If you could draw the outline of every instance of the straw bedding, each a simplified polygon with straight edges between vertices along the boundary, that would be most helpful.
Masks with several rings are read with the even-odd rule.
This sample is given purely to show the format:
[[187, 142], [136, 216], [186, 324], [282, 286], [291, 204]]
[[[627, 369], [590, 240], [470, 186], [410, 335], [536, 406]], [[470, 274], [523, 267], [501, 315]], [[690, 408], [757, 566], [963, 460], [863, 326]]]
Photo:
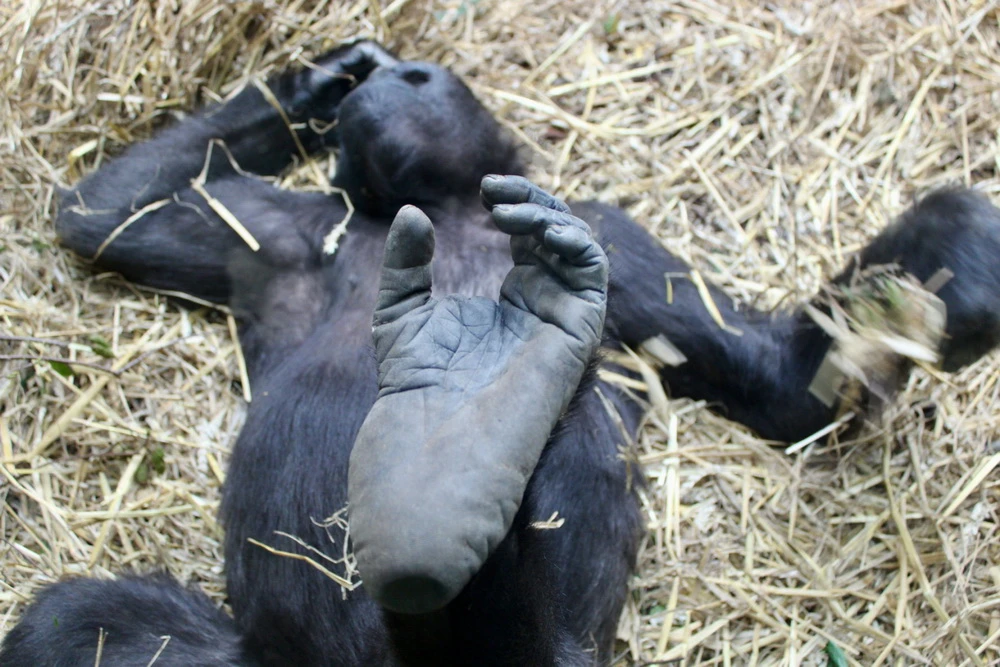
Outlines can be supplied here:
[[[1000, 106], [1000, 10], [994, 2], [943, 0], [826, 2], [518, 0], [286, 2], [31, 0], [0, 5], [0, 118], [0, 405], [0, 634], [11, 627], [36, 589], [62, 576], [165, 568], [223, 600], [220, 530], [215, 517], [229, 450], [242, 420], [244, 387], [229, 316], [216, 308], [188, 309], [108, 274], [96, 274], [56, 245], [52, 222], [55, 192], [194, 105], [223, 98], [248, 80], [357, 35], [389, 43], [405, 57], [435, 61], [454, 68], [525, 146], [535, 180], [566, 198], [593, 197], [620, 205], [736, 299], [767, 309], [800, 302], [919, 193], [938, 185], [968, 183], [999, 200], [997, 111]], [[670, 401], [654, 388], [650, 418], [634, 450], [650, 482], [641, 496], [649, 529], [620, 629], [620, 664], [825, 664], [830, 641], [850, 664], [988, 664], [1000, 661], [1000, 522], [997, 359], [994, 355], [952, 377], [915, 371], [893, 408], [849, 443], [817, 438], [787, 454], [689, 400]], [[333, 161], [324, 159], [287, 177], [286, 186], [319, 188]]]

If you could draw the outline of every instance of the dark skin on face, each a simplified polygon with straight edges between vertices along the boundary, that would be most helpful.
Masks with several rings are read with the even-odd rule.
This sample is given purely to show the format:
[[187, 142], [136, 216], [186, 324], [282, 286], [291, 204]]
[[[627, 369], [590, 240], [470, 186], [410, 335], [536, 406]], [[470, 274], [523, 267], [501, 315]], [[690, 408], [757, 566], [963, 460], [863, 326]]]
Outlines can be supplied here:
[[[588, 371], [597, 345], [638, 347], [652, 338], [665, 337], [688, 361], [659, 371], [672, 395], [695, 397], [773, 440], [796, 441], [827, 425], [841, 406], [824, 404], [807, 391], [832, 341], [800, 311], [772, 316], [736, 308], [722, 292], [709, 288], [723, 319], [742, 336], [719, 327], [693, 283], [675, 279], [669, 303], [663, 275], [690, 271], [620, 209], [593, 202], [563, 203], [524, 180], [516, 148], [459, 79], [437, 66], [400, 61], [372, 43], [358, 43], [325, 54], [309, 69], [281, 74], [268, 82], [307, 151], [338, 147], [337, 184], [358, 208], [335, 255], [324, 253], [324, 240], [347, 214], [341, 196], [281, 191], [245, 172], [273, 176], [290, 166], [299, 150], [280, 113], [254, 88], [129, 148], [78, 185], [62, 202], [57, 225], [63, 243], [104, 270], [117, 270], [133, 281], [229, 305], [237, 317], [254, 393], [228, 472], [222, 509], [230, 619], [165, 575], [62, 582], [42, 591], [0, 647], [2, 665], [92, 664], [99, 630], [105, 631], [102, 665], [146, 663], [161, 649], [157, 665], [607, 665], [643, 527], [622, 451], [636, 433], [642, 408]], [[948, 310], [941, 365], [950, 370], [975, 360], [1000, 341], [1000, 212], [968, 190], [930, 194], [871, 242], [837, 281], [871, 265], [892, 262], [924, 281], [946, 266], [954, 275], [939, 293]], [[340, 563], [348, 537], [332, 517], [349, 499], [354, 543], [365, 586], [345, 591], [313, 567], [255, 546], [254, 541], [323, 561], [338, 577], [352, 576]], [[262, 246], [254, 253], [190, 186], [214, 140], [223, 142], [242, 170], [214, 150], [205, 189], [235, 215]], [[114, 229], [146, 206], [145, 214], [106, 244]], [[534, 528], [557, 512], [564, 523], [555, 531]], [[295, 535], [308, 549], [279, 535]]]

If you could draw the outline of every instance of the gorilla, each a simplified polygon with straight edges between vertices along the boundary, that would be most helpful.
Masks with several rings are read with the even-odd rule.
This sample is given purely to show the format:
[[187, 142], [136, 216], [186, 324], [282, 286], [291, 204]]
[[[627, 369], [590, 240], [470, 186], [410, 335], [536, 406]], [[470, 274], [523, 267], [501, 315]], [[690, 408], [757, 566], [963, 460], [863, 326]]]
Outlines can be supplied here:
[[[56, 225], [62, 243], [100, 267], [142, 284], [229, 306], [235, 317], [254, 395], [230, 462], [221, 505], [230, 616], [164, 573], [125, 575], [114, 581], [72, 578], [42, 589], [0, 648], [2, 665], [92, 665], [99, 650], [101, 665], [290, 665], [608, 665], [643, 527], [627, 451], [643, 416], [638, 400], [594, 373], [599, 347], [636, 349], [652, 339], [667, 340], [685, 359], [657, 369], [673, 396], [693, 396], [772, 441], [795, 441], [834, 421], [847, 399], [821, 400], [808, 390], [835, 341], [804, 307], [777, 316], [738, 308], [721, 291], [707, 287], [718, 312], [708, 312], [703, 285], [664, 277], [691, 271], [620, 209], [594, 202], [564, 203], [528, 182], [517, 148], [456, 75], [429, 63], [401, 61], [372, 42], [337, 47], [306, 70], [286, 72], [183, 120], [104, 165], [63, 196]], [[936, 291], [946, 310], [939, 365], [951, 371], [980, 357], [1000, 341], [1000, 211], [974, 192], [953, 190], [930, 194], [874, 239], [832, 283], [846, 285], [869, 268], [889, 263], [923, 282], [947, 268], [952, 277]], [[338, 151], [332, 194], [285, 192], [259, 177], [277, 176], [302, 156], [328, 148]], [[277, 553], [277, 549], [316, 559], [325, 569]], [[335, 253], [331, 243], [349, 213], [350, 221]], [[902, 379], [909, 362], [895, 359]]]

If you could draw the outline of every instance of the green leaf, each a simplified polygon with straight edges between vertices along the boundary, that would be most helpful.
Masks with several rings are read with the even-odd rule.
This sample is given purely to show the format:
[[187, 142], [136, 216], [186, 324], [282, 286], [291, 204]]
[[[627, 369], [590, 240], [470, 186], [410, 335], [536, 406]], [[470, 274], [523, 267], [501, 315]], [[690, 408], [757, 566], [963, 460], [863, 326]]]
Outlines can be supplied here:
[[164, 448], [160, 447], [153, 450], [150, 454], [150, 462], [153, 469], [156, 473], [161, 475], [165, 473], [166, 469], [165, 460], [165, 453]]
[[94, 353], [105, 358], [114, 358], [115, 356], [110, 343], [105, 339], [98, 335], [89, 335], [88, 339], [91, 348]]
[[68, 378], [74, 375], [73, 369], [66, 363], [58, 361], [48, 361], [53, 370], [63, 377]]
[[28, 390], [28, 384], [36, 375], [34, 364], [30, 364], [25, 366], [23, 370], [20, 373], [20, 386], [22, 390]]
[[136, 470], [134, 477], [135, 481], [140, 484], [145, 484], [149, 480], [150, 474], [149, 469], [147, 465], [143, 463], [144, 464], [140, 464]]
[[832, 641], [828, 641], [824, 649], [828, 656], [828, 667], [847, 667], [848, 664], [847, 659], [843, 651]]
[[605, 20], [602, 25], [606, 35], [611, 35], [617, 32], [620, 18], [619, 14], [611, 12]]

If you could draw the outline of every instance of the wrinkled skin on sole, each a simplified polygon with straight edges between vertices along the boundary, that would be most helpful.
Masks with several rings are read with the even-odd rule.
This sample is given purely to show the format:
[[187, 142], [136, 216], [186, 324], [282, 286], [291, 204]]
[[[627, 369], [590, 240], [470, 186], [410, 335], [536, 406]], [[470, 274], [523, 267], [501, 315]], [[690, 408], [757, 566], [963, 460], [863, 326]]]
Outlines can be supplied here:
[[499, 303], [486, 298], [431, 297], [431, 269], [435, 234], [430, 220], [415, 206], [403, 207], [395, 218], [387, 240], [373, 332], [378, 369], [378, 397], [359, 432], [350, 461], [349, 484], [351, 534], [366, 589], [379, 603], [396, 612], [421, 613], [439, 609], [456, 596], [509, 530], [527, 484], [546, 442], [573, 396], [602, 338], [606, 308], [608, 259], [585, 223], [570, 214], [567, 206], [520, 177], [485, 177], [481, 195], [499, 229], [511, 236], [511, 252], [515, 265], [502, 284]]

